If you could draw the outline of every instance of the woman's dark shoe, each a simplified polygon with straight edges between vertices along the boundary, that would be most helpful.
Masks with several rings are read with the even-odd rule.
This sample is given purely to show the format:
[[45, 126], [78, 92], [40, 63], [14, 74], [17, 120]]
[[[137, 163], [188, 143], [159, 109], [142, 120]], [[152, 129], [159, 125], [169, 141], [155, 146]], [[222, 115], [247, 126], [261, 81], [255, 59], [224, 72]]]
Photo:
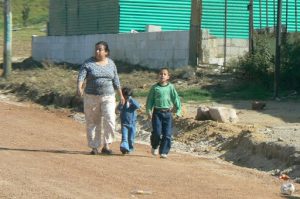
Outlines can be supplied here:
[[89, 153], [92, 155], [98, 155], [99, 154], [97, 148], [93, 148], [91, 152]]
[[112, 150], [110, 149], [106, 149], [108, 148], [103, 147], [101, 151], [101, 153], [105, 154], [110, 155], [112, 154]]

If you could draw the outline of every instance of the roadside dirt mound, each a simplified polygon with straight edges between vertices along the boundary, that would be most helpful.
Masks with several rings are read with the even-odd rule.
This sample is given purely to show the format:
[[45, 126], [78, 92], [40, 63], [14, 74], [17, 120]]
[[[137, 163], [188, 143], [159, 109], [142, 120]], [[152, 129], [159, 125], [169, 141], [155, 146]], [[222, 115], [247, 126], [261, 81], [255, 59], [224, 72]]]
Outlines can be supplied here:
[[267, 134], [264, 133], [259, 130], [259, 126], [253, 125], [241, 124], [221, 123], [209, 120], [205, 121], [199, 121], [189, 118], [181, 118], [175, 120], [175, 125], [177, 129], [177, 132], [174, 137], [174, 140], [180, 143], [184, 143], [189, 149], [188, 151], [199, 155], [203, 155], [214, 158], [219, 158], [240, 166], [259, 169], [268, 172], [273, 175], [278, 175], [282, 173], [288, 174], [299, 182], [299, 153], [296, 147], [289, 145], [282, 141], [277, 142], [271, 141]]
[[235, 146], [238, 142], [239, 138], [248, 134], [252, 134], [256, 132], [255, 127], [250, 125], [240, 125], [234, 124], [220, 123], [213, 121], [208, 120], [206, 121], [199, 121], [188, 118], [183, 119], [179, 119], [175, 120], [175, 125], [178, 129], [178, 133], [175, 137], [175, 140], [186, 144], [197, 143], [202, 143], [200, 144], [206, 143], [207, 146], [214, 148], [219, 151]]

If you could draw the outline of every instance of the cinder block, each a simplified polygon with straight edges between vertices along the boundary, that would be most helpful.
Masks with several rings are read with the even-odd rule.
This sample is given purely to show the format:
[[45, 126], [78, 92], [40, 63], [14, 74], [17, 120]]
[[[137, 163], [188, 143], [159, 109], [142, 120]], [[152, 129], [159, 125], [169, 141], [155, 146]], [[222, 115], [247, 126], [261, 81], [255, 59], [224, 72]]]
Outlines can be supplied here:
[[161, 26], [153, 25], [146, 25], [145, 31], [148, 32], [158, 32], [162, 31], [162, 30]]

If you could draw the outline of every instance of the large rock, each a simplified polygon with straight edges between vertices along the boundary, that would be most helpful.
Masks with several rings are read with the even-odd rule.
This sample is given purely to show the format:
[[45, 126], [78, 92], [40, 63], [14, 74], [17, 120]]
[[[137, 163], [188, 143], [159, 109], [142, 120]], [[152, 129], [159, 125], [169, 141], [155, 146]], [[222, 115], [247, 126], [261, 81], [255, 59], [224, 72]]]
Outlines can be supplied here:
[[209, 113], [211, 117], [214, 121], [216, 121], [224, 123], [234, 123], [238, 122], [238, 117], [236, 113], [236, 110], [231, 108], [221, 107], [213, 107], [209, 108]]
[[198, 107], [197, 110], [197, 114], [195, 118], [197, 120], [212, 120], [212, 119], [209, 112], [209, 108], [205, 106], [201, 106], [203, 107]]

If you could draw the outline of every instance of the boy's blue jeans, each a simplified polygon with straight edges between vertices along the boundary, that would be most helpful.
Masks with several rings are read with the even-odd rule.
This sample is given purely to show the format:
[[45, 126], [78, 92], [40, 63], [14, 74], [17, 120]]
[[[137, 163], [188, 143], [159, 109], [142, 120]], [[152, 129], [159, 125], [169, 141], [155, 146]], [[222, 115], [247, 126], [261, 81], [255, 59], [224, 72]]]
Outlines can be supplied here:
[[136, 130], [136, 126], [134, 125], [121, 125], [122, 138], [120, 148], [122, 150], [126, 150], [124, 151], [130, 152], [134, 150], [134, 145]]
[[152, 115], [152, 124], [153, 130], [150, 137], [151, 141], [151, 145], [153, 149], [157, 149], [159, 145], [159, 154], [168, 154], [170, 150], [171, 146], [172, 136], [172, 112], [169, 111], [167, 112], [154, 111]]

